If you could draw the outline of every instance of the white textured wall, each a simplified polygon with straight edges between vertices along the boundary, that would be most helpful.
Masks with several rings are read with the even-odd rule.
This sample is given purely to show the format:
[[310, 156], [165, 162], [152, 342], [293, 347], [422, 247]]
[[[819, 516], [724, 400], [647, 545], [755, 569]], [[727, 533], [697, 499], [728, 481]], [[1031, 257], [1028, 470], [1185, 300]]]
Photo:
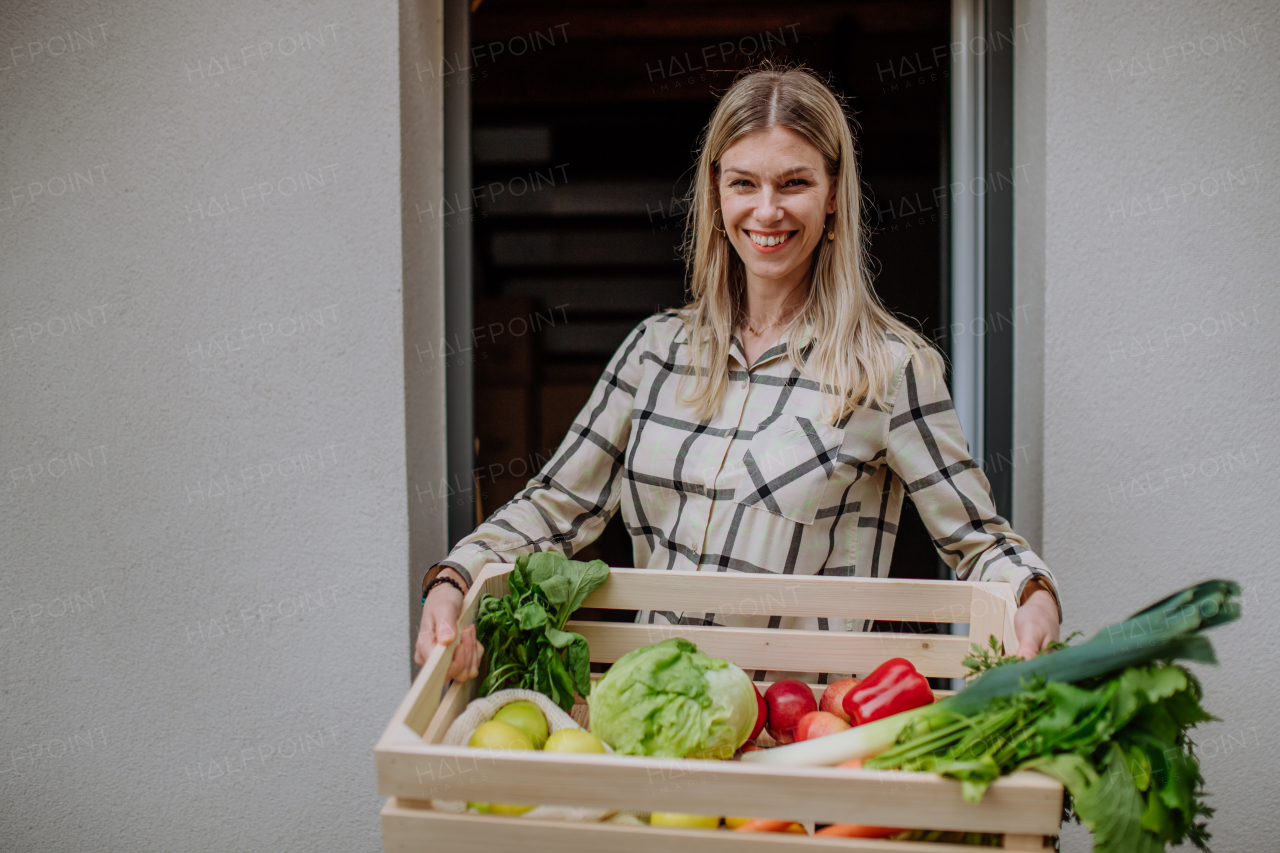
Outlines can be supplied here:
[[408, 570], [401, 235], [398, 4], [44, 1], [4, 4], [0, 16], [0, 612], [0, 850], [14, 851], [380, 850], [372, 745], [407, 686], [404, 592]]
[[[1019, 339], [1019, 395], [1042, 369], [1043, 397], [1020, 395], [1018, 420], [1031, 433], [1042, 418], [1043, 553], [1064, 587], [1067, 629], [1094, 630], [1183, 585], [1212, 576], [1234, 577], [1246, 587], [1245, 619], [1213, 634], [1222, 666], [1203, 668], [1207, 707], [1223, 720], [1205, 727], [1198, 738], [1214, 806], [1213, 849], [1227, 853], [1276, 849], [1280, 787], [1275, 772], [1280, 734], [1273, 710], [1280, 702], [1275, 541], [1280, 522], [1280, 255], [1280, 5], [1254, 2], [1073, 3], [1019, 2], [1018, 21], [1029, 25], [1029, 42], [1018, 53], [1017, 159], [1041, 177], [1038, 189], [1020, 195], [1017, 238], [1019, 300], [1043, 301], [1039, 324]], [[1080, 832], [1068, 832], [1066, 851], [1088, 849]], [[1019, 489], [1036, 489], [1039, 472], [1020, 477]]]

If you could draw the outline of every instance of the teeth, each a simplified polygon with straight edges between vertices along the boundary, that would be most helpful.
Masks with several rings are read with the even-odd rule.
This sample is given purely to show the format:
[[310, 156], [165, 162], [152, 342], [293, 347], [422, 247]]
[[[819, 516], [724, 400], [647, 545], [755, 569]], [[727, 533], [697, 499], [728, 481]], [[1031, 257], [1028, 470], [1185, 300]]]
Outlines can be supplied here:
[[777, 245], [784, 242], [789, 239], [793, 232], [788, 232], [780, 235], [772, 236], [766, 236], [760, 235], [754, 232], [748, 232], [751, 240], [758, 245], [767, 247]]

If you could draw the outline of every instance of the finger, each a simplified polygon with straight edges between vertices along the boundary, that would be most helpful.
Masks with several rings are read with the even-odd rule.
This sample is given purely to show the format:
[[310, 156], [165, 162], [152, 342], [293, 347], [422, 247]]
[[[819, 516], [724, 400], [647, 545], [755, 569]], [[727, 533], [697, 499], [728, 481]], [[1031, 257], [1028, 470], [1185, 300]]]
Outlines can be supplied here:
[[447, 645], [453, 641], [457, 635], [456, 626], [449, 620], [441, 620], [436, 623], [435, 636], [436, 643], [440, 645]]
[[472, 666], [470, 648], [463, 644], [459, 644], [455, 659], [458, 663], [458, 671], [457, 680], [466, 680], [470, 678]]
[[455, 648], [451, 661], [446, 673], [446, 680], [458, 680], [459, 676], [465, 671], [465, 661], [461, 646]]
[[424, 615], [415, 644], [414, 659], [417, 665], [421, 666], [425, 664], [430, 648], [430, 642], [433, 638], [433, 621], [429, 613]]
[[476, 656], [475, 642], [473, 637], [465, 636], [463, 642], [463, 647], [465, 650], [464, 659], [465, 663], [464, 670], [464, 678], [470, 678], [475, 676], [477, 654]]
[[472, 677], [477, 677], [479, 674], [479, 669], [482, 662], [485, 649], [482, 643], [477, 640], [475, 644], [476, 648], [475, 671]]
[[1029, 659], [1038, 655], [1048, 642], [1048, 636], [1040, 632], [1035, 632], [1019, 640], [1019, 655], [1025, 659]]

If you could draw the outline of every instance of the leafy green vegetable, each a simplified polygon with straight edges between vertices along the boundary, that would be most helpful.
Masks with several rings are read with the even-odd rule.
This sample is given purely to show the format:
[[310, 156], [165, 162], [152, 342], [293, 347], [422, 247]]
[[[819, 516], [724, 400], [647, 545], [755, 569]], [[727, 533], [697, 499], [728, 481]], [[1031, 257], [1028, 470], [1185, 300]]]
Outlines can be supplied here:
[[865, 768], [929, 770], [960, 779], [965, 799], [978, 801], [995, 778], [1022, 768], [1036, 768], [1061, 780], [1071, 797], [1067, 808], [1094, 832], [1094, 853], [1143, 853], [1188, 840], [1204, 851], [1210, 838], [1205, 821], [1214, 811], [1203, 803], [1204, 785], [1188, 729], [1212, 718], [1200, 705], [1201, 687], [1192, 674], [1171, 661], [1182, 659], [1216, 664], [1212, 643], [1200, 632], [1240, 617], [1239, 585], [1230, 580], [1211, 580], [1183, 589], [1074, 647], [1058, 643], [1053, 651], [1028, 660], [1001, 659], [994, 640], [988, 651], [974, 644], [974, 655], [965, 661], [978, 677], [966, 689], [936, 703], [815, 740], [744, 755], [744, 762], [821, 765], [862, 757]]
[[584, 636], [563, 630], [572, 613], [608, 578], [609, 568], [600, 560], [584, 563], [566, 559], [562, 553], [549, 551], [519, 557], [508, 577], [509, 593], [500, 598], [487, 594], [479, 602], [476, 632], [488, 655], [488, 672], [480, 687], [480, 695], [488, 695], [500, 689], [523, 688], [545, 693], [565, 711], [571, 710], [575, 693], [586, 697], [590, 691], [589, 648]]
[[758, 706], [751, 679], [736, 665], [698, 652], [695, 645], [684, 638], [672, 638], [651, 646], [638, 648], [621, 657], [598, 683], [589, 698], [592, 730], [617, 752], [638, 755], [728, 759], [748, 739], [756, 721]]
[[1017, 694], [998, 698], [976, 715], [952, 714], [952, 724], [940, 727], [937, 720], [920, 719], [908, 726], [892, 749], [864, 763], [867, 768], [890, 768], [934, 771], [962, 780], [965, 799], [976, 802], [1000, 775], [1031, 767], [1060, 780], [1071, 795], [1076, 816], [1093, 832], [1096, 853], [1156, 853], [1188, 839], [1207, 851], [1208, 831], [1199, 819], [1213, 813], [1201, 800], [1203, 782], [1186, 729], [1211, 718], [1200, 706], [1200, 686], [1192, 674], [1176, 664], [1159, 664], [1147, 667], [1131, 667], [1113, 675], [1077, 684], [1039, 680]]
[[1216, 664], [1211, 642], [1199, 634], [1202, 630], [1239, 618], [1240, 606], [1234, 597], [1240, 594], [1240, 585], [1228, 580], [1211, 580], [1189, 587], [1150, 606], [1122, 622], [1105, 628], [1086, 642], [1028, 660], [989, 669], [963, 691], [944, 701], [951, 711], [971, 713], [981, 709], [990, 699], [1018, 692], [1023, 685], [1039, 678], [1050, 681], [1075, 682], [1158, 660], [1182, 659]]

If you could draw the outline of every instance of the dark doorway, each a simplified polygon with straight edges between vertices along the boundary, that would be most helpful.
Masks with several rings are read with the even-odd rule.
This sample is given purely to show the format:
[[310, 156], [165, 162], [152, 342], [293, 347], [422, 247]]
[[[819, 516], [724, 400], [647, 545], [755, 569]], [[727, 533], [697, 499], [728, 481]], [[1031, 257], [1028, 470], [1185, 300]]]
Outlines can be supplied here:
[[[473, 142], [474, 328], [491, 330], [476, 342], [474, 399], [480, 498], [485, 515], [510, 499], [553, 453], [625, 332], [655, 310], [683, 304], [683, 267], [677, 256], [683, 224], [682, 199], [700, 132], [735, 71], [764, 57], [806, 63], [846, 96], [856, 126], [877, 292], [887, 305], [946, 351], [945, 201], [934, 188], [946, 187], [949, 5], [939, 0], [817, 3], [789, 13], [759, 2], [680, 4], [649, 1], [616, 4], [482, 0], [471, 17]], [[892, 575], [923, 578], [948, 577], [916, 512], [907, 500], [893, 557]], [[617, 566], [632, 564], [629, 538], [617, 518], [583, 555]]]

